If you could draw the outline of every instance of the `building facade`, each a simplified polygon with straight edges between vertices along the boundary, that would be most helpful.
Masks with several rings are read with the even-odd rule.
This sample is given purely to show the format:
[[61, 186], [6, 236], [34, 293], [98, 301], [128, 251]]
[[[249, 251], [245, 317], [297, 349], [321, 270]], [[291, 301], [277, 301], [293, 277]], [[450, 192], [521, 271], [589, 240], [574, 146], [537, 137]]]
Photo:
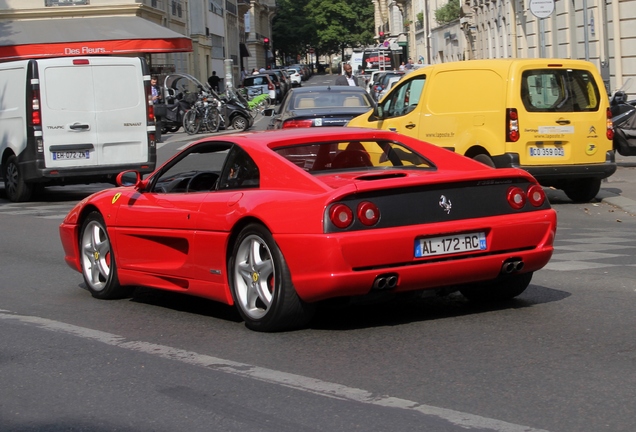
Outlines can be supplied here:
[[[205, 82], [213, 70], [227, 82], [239, 84], [241, 68], [264, 67], [267, 57], [272, 58], [271, 51], [265, 49], [264, 39], [271, 40], [271, 21], [275, 11], [275, 0], [3, 0], [0, 4], [0, 27], [5, 29], [4, 35], [0, 31], [0, 60], [59, 55], [83, 54], [138, 55], [146, 57], [153, 73], [159, 75], [174, 73], [188, 73]], [[37, 52], [35, 48], [50, 43], [53, 37], [57, 51]], [[37, 35], [39, 28], [46, 28], [47, 32]], [[96, 36], [97, 30], [103, 27], [102, 35]]]
[[[461, 0], [461, 16], [456, 21], [443, 25], [436, 22], [435, 11], [446, 4], [447, 0], [372, 0], [375, 7], [377, 37], [382, 29], [392, 37], [405, 37], [408, 55], [429, 64], [461, 60], [496, 58], [572, 58], [589, 60], [598, 67], [609, 91], [619, 88], [629, 79], [636, 81], [636, 0], [555, 0], [550, 14], [543, 10], [536, 16], [536, 4], [548, 5], [552, 2], [534, 2], [530, 0]], [[391, 10], [398, 10], [402, 15], [401, 22], [409, 25], [400, 27], [390, 15]], [[636, 93], [636, 83], [627, 92]]]

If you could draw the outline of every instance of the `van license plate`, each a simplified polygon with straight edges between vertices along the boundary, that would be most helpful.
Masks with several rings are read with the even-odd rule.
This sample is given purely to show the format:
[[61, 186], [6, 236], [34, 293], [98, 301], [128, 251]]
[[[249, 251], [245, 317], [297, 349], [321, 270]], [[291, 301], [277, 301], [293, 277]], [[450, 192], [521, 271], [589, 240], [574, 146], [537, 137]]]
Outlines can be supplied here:
[[529, 148], [530, 153], [530, 157], [564, 157], [565, 155], [564, 148], [560, 147], [539, 147], [541, 148], [533, 147]]
[[53, 152], [53, 160], [63, 160], [84, 159], [90, 159], [90, 151], [67, 151], [65, 152]]
[[472, 251], [486, 250], [487, 246], [486, 241], [486, 237], [484, 232], [476, 232], [457, 235], [443, 236], [437, 237], [419, 238], [415, 240], [415, 256], [416, 258]]

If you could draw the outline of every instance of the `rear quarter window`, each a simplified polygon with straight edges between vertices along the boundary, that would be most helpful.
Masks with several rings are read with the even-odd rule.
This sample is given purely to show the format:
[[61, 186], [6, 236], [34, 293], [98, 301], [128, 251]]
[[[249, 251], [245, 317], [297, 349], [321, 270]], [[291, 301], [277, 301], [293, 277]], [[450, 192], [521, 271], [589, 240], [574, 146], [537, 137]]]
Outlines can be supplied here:
[[599, 110], [600, 95], [598, 87], [592, 74], [585, 70], [556, 69], [554, 70], [536, 70], [526, 71], [522, 74], [521, 89], [521, 99], [526, 110], [530, 112], [574, 112], [595, 111]]
[[[429, 79], [430, 88], [427, 102], [429, 110], [434, 114], [440, 114], [466, 112], [489, 112], [501, 110], [504, 105], [504, 81], [496, 72], [489, 70], [456, 70], [439, 73]], [[435, 84], [431, 85], [434, 80]]]

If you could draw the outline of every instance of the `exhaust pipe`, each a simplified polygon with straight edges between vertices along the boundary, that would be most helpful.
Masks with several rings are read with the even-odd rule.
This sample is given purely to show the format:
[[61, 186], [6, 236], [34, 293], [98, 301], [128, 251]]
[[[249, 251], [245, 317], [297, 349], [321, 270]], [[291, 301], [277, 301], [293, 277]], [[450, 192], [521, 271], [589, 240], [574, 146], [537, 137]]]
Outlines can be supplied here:
[[386, 274], [377, 276], [373, 283], [372, 288], [375, 290], [388, 290], [392, 289], [396, 287], [398, 282], [398, 275], [394, 273]]
[[519, 259], [514, 258], [512, 259], [506, 260], [503, 264], [501, 270], [501, 274], [510, 274], [512, 273], [521, 271], [524, 267], [524, 265], [523, 261]]

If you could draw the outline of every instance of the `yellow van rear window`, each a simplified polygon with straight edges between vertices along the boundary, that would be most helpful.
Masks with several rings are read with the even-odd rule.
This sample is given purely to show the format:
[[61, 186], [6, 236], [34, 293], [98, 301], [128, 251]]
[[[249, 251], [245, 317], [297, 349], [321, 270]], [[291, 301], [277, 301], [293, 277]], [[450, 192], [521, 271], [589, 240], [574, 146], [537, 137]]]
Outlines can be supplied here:
[[543, 69], [526, 71], [522, 74], [521, 87], [521, 96], [525, 109], [530, 112], [570, 112], [597, 111], [599, 107], [600, 93], [595, 81], [589, 72], [584, 70], [562, 69]]

